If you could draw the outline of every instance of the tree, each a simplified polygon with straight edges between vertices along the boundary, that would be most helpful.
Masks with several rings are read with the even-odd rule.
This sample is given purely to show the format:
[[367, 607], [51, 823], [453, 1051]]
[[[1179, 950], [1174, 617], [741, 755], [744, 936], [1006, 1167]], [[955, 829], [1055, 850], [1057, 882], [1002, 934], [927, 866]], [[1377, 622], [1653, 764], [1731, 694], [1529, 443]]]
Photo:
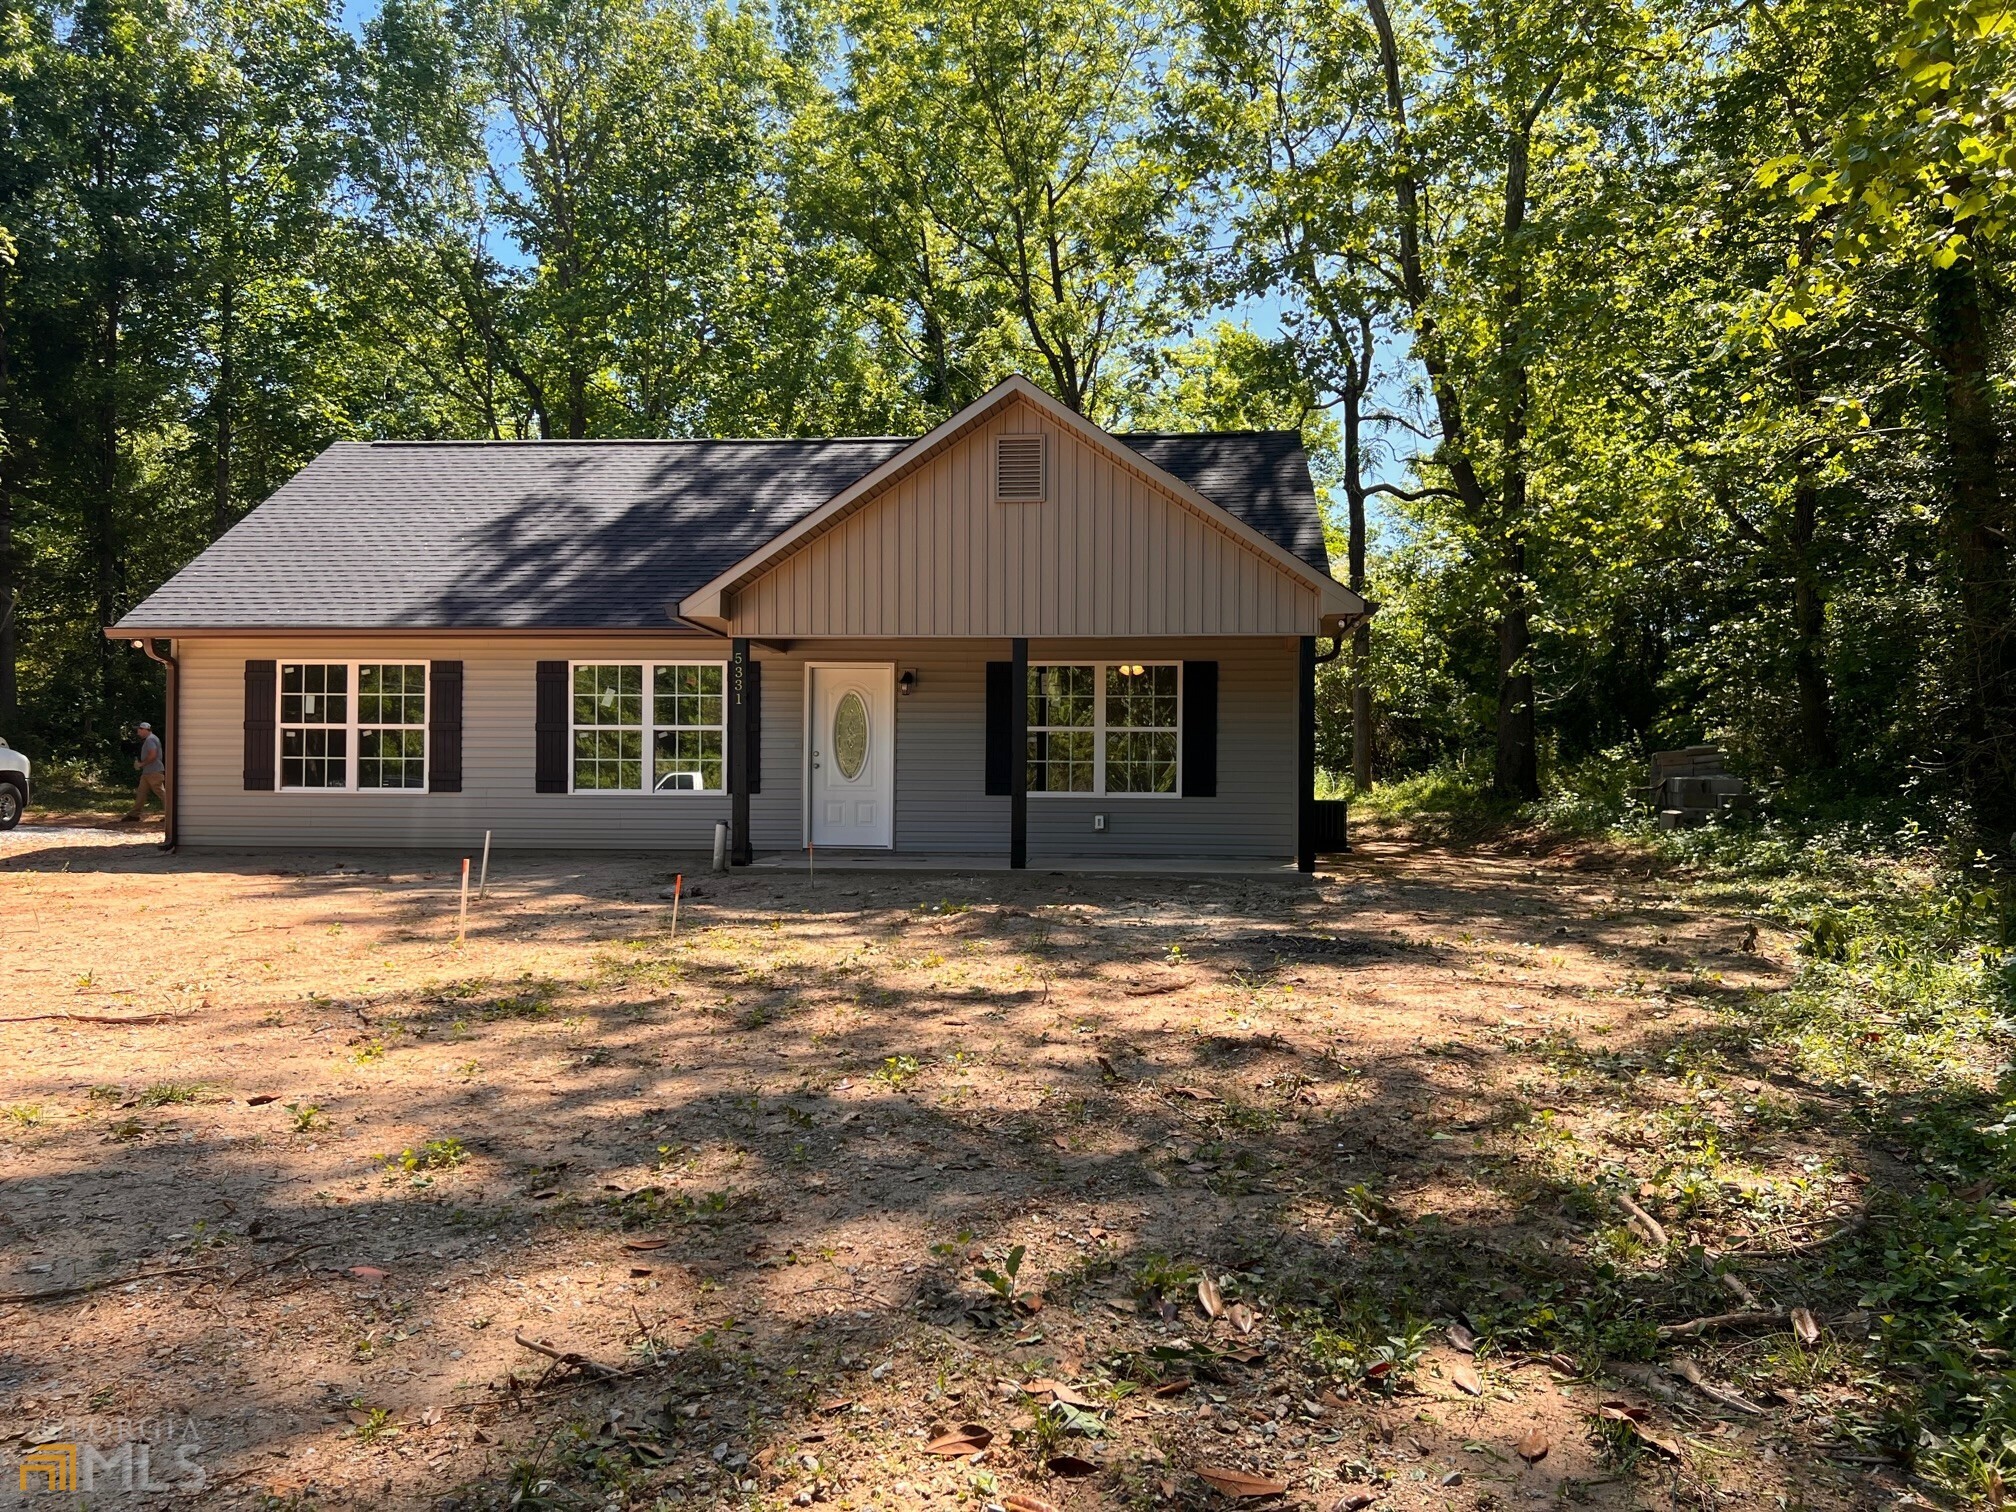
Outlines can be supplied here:
[[1386, 88], [1387, 176], [1392, 187], [1400, 294], [1411, 319], [1414, 354], [1425, 373], [1440, 441], [1431, 459], [1493, 564], [1497, 661], [1497, 726], [1493, 786], [1509, 798], [1539, 796], [1533, 621], [1535, 363], [1543, 357], [1564, 363], [1590, 332], [1574, 328], [1578, 285], [1589, 273], [1578, 261], [1612, 217], [1621, 178], [1589, 171], [1615, 148], [1604, 127], [1629, 103], [1627, 57], [1649, 42], [1647, 22], [1626, 3], [1571, 11], [1523, 0], [1431, 8], [1403, 35], [1384, 0], [1367, 0]]
[[[1341, 426], [1340, 478], [1347, 510], [1346, 555], [1350, 587], [1363, 595], [1367, 584], [1367, 479], [1368, 429], [1400, 421], [1372, 403], [1380, 342], [1394, 312], [1398, 250], [1371, 122], [1382, 104], [1376, 40], [1367, 23], [1321, 4], [1210, 0], [1196, 8], [1195, 35], [1178, 75], [1170, 130], [1184, 158], [1213, 190], [1212, 212], [1230, 234], [1227, 244], [1212, 249], [1199, 282], [1209, 299], [1278, 298], [1295, 368], [1315, 407], [1336, 413]], [[1360, 792], [1370, 788], [1373, 770], [1371, 624], [1362, 620], [1354, 631], [1349, 668], [1353, 777]]]
[[1984, 840], [1999, 852], [2016, 852], [2016, 523], [2016, 506], [2001, 455], [2010, 426], [2000, 407], [1987, 287], [2016, 227], [2016, 9], [2003, 0], [1912, 0], [1887, 79], [1845, 111], [1828, 139], [1765, 162], [1758, 176], [1766, 186], [1781, 182], [1820, 232], [1795, 260], [1775, 317], [1780, 328], [1797, 331], [1818, 315], [1852, 319], [1867, 300], [1869, 266], [1908, 266], [1923, 281], [1922, 342], [1939, 376], [1939, 437], [1944, 476], [1943, 541], [1958, 612], [1955, 679], [1960, 690], [1959, 757]]
[[1186, 185], [1152, 147], [1152, 110], [1167, 26], [1162, 12], [1133, 0], [954, 0], [949, 6], [849, 2], [829, 13], [847, 68], [831, 117], [833, 148], [825, 164], [843, 188], [839, 224], [874, 267], [870, 283], [894, 318], [897, 340], [915, 352], [936, 405], [944, 408], [1009, 369], [1032, 366], [1062, 403], [1091, 417], [1112, 419], [1129, 361], [1185, 325], [1180, 290], [1160, 272], [1181, 260]]

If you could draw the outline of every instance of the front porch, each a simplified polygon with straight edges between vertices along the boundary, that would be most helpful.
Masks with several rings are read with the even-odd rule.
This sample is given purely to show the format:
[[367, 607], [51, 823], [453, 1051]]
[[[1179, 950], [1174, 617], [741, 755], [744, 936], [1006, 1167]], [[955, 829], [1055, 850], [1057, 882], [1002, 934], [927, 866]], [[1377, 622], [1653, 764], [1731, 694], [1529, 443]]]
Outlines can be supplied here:
[[[853, 850], [834, 852], [765, 852], [756, 854], [746, 869], [757, 872], [790, 873], [813, 877], [830, 872], [961, 873], [1015, 871], [1007, 854], [938, 854], [890, 851]], [[1030, 858], [1024, 870], [1077, 875], [1227, 876], [1298, 877], [1304, 874], [1294, 861], [1249, 857], [1111, 857], [1069, 856], [1046, 858]]]

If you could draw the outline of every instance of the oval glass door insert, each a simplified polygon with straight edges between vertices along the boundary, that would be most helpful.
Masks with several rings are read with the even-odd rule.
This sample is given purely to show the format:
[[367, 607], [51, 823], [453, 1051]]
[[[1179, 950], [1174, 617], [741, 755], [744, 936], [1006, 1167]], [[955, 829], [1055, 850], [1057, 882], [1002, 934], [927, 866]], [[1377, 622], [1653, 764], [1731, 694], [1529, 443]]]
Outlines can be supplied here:
[[850, 781], [858, 780], [865, 766], [868, 748], [869, 722], [865, 703], [857, 692], [849, 691], [838, 701], [833, 718], [832, 747], [835, 760], [844, 779]]

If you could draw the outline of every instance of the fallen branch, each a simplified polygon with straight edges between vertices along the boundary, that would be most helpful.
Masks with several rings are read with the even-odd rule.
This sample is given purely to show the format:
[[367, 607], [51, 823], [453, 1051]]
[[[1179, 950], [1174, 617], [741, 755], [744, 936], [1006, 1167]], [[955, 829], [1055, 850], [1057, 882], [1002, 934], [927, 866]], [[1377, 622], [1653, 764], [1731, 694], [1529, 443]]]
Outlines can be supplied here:
[[1863, 1228], [1868, 1220], [1865, 1214], [1850, 1220], [1832, 1232], [1809, 1239], [1789, 1243], [1727, 1249], [1707, 1252], [1709, 1258], [1736, 1257], [1765, 1257], [1802, 1254], [1825, 1247]]
[[1763, 1415], [1765, 1410], [1733, 1390], [1718, 1386], [1708, 1381], [1696, 1363], [1687, 1355], [1676, 1355], [1669, 1367], [1672, 1374], [1685, 1382], [1710, 1400], [1751, 1415]]
[[1618, 1207], [1623, 1210], [1644, 1239], [1655, 1248], [1665, 1249], [1669, 1241], [1665, 1229], [1629, 1196], [1619, 1191], [1614, 1199]]
[[1752, 1327], [1769, 1324], [1782, 1325], [1787, 1321], [1788, 1314], [1782, 1309], [1754, 1309], [1699, 1317], [1682, 1323], [1659, 1326], [1658, 1333], [1661, 1338], [1693, 1336], [1726, 1328]]
[[143, 1025], [171, 1021], [185, 1016], [169, 1013], [117, 1016], [57, 1012], [16, 1016], [0, 1017], [0, 1023], [16, 1023], [57, 1020], [109, 1025]]
[[211, 1272], [218, 1267], [214, 1264], [161, 1269], [112, 1277], [61, 1287], [32, 1292], [0, 1294], [0, 1305], [18, 1305], [66, 1298], [146, 1280]]
[[312, 1251], [333, 1247], [338, 1241], [331, 1240], [302, 1245], [276, 1259], [253, 1266], [233, 1277], [226, 1288], [234, 1288], [255, 1276], [265, 1274], [278, 1269]]
[[600, 1379], [612, 1380], [625, 1378], [630, 1372], [608, 1365], [576, 1352], [563, 1352], [541, 1341], [529, 1339], [520, 1332], [514, 1332], [514, 1341], [522, 1347], [548, 1358], [561, 1365], [577, 1369]]

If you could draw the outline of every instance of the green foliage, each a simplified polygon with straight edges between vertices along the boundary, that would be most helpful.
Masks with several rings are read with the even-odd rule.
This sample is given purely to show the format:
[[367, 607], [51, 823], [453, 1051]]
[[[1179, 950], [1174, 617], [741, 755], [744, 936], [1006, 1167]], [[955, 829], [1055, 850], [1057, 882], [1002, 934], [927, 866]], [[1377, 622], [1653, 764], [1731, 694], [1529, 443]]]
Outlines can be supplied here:
[[881, 1066], [872, 1074], [874, 1079], [884, 1083], [893, 1089], [900, 1089], [920, 1072], [920, 1064], [915, 1057], [905, 1054], [885, 1057]]
[[456, 1169], [466, 1160], [468, 1152], [458, 1138], [449, 1137], [427, 1141], [417, 1148], [407, 1148], [397, 1155], [383, 1156], [385, 1165], [410, 1173]]
[[989, 1268], [982, 1268], [976, 1271], [976, 1277], [992, 1291], [999, 1300], [1005, 1303], [1014, 1301], [1017, 1291], [1017, 1279], [1026, 1251], [1025, 1246], [1018, 1244], [1010, 1249], [1002, 1261], [1000, 1271]]

